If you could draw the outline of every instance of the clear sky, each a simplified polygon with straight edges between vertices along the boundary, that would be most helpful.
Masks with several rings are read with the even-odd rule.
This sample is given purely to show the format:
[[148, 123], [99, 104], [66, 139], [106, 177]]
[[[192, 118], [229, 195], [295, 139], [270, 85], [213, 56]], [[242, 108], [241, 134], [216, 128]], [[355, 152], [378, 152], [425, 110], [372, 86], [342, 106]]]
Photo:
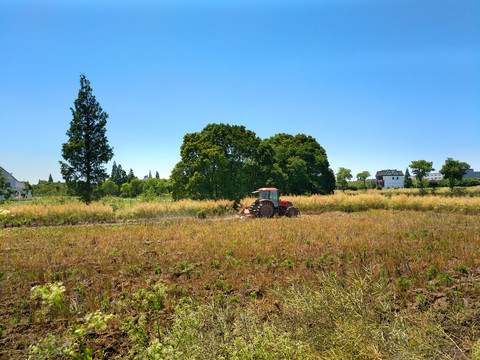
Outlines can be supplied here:
[[90, 81], [95, 96], [108, 115], [107, 136], [115, 154], [113, 159], [127, 171], [132, 168], [137, 178], [156, 171], [166, 179], [180, 158], [180, 146], [186, 133], [200, 131], [209, 123], [225, 123], [244, 126], [264, 139], [278, 133], [311, 135], [325, 148], [332, 170], [337, 173], [339, 167], [351, 168], [353, 176], [367, 169], [373, 176], [377, 170], [393, 168], [405, 171], [412, 160], [431, 160], [438, 171], [447, 157], [466, 162], [480, 171], [480, 0], [328, 0], [306, 1], [299, 0], [187, 1], [1, 0], [0, 5], [0, 165], [19, 179], [36, 183], [52, 174], [55, 181], [61, 180], [59, 161], [72, 116], [70, 108], [78, 94], [80, 73], [84, 73]]

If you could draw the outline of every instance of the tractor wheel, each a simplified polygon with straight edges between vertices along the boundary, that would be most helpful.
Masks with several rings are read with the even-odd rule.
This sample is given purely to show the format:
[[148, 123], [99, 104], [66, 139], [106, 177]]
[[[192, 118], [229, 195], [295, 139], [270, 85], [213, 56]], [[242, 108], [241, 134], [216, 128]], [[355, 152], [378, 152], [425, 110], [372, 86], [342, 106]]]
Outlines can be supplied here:
[[262, 202], [258, 208], [258, 213], [257, 211], [258, 217], [262, 217], [269, 218], [273, 217], [274, 213], [274, 209], [272, 205], [268, 202]]
[[286, 216], [287, 212], [287, 210], [286, 206], [279, 206], [278, 211], [278, 215], [281, 216]]
[[286, 214], [286, 216], [289, 217], [295, 217], [299, 215], [299, 211], [298, 208], [294, 207], [295, 206], [291, 206], [287, 209]]
[[250, 206], [249, 211], [252, 214], [256, 214], [259, 206], [260, 204], [261, 203], [257, 200]]

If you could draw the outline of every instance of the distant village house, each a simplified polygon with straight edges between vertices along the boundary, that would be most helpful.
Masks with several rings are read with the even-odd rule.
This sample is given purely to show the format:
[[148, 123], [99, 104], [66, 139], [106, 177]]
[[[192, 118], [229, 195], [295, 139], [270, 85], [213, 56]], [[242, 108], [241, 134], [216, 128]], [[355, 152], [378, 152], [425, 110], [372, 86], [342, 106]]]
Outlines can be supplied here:
[[404, 175], [402, 171], [394, 170], [380, 170], [382, 171], [377, 171], [376, 176], [376, 182], [377, 186], [384, 188], [404, 188]]
[[[11, 198], [15, 198], [19, 199], [26, 198], [31, 198], [32, 196], [31, 190], [28, 190], [25, 183], [18, 181], [15, 177], [0, 166], [0, 173], [5, 177], [6, 181], [6, 185], [7, 189], [10, 189], [12, 193]], [[0, 194], [0, 198], [4, 198], [4, 196]]]
[[441, 173], [437, 172], [432, 172], [425, 176], [425, 180], [430, 181], [439, 181], [443, 179], [444, 177]]

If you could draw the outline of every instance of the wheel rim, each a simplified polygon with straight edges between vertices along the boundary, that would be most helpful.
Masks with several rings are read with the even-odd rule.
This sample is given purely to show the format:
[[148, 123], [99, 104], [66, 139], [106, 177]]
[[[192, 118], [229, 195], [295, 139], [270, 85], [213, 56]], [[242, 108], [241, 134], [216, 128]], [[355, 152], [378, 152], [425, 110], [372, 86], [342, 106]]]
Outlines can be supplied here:
[[263, 217], [271, 217], [273, 214], [273, 209], [270, 205], [264, 204], [260, 209], [260, 215]]

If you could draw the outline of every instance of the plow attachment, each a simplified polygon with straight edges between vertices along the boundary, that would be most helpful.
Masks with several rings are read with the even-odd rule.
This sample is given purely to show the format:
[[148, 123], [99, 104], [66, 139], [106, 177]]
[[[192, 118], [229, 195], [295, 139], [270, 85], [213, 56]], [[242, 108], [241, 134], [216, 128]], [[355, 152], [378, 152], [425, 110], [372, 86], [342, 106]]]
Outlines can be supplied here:
[[238, 213], [237, 214], [238, 216], [243, 217], [250, 218], [254, 218], [255, 216], [255, 214], [251, 213], [249, 209], [249, 207], [245, 207]]

